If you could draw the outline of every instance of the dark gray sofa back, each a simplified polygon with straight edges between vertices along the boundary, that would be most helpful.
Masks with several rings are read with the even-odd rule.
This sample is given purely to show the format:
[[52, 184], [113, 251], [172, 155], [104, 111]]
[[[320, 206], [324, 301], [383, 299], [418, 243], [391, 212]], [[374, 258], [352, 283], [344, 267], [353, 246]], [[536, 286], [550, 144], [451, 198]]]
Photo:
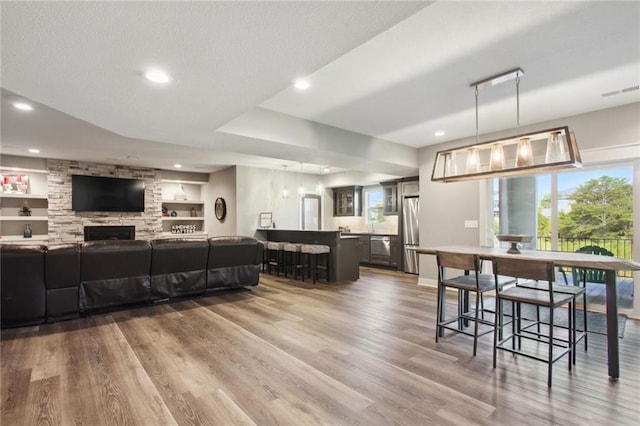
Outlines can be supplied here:
[[40, 245], [22, 245], [0, 244], [0, 271], [1, 323], [3, 327], [10, 326], [29, 325], [38, 324], [44, 322], [45, 312], [45, 254], [44, 247]]
[[151, 297], [155, 299], [170, 298], [180, 296], [204, 293], [206, 288], [206, 279], [209, 244], [206, 240], [158, 239], [152, 241], [151, 280]]

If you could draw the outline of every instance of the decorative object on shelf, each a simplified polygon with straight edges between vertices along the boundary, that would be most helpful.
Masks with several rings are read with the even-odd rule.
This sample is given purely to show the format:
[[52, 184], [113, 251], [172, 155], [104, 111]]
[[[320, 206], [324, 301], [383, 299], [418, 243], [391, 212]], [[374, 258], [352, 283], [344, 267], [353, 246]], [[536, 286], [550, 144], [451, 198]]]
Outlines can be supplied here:
[[519, 254], [521, 253], [518, 247], [518, 243], [527, 243], [532, 240], [533, 236], [529, 235], [517, 234], [501, 234], [496, 236], [497, 239], [502, 242], [507, 242], [511, 243], [511, 247], [507, 251], [507, 253], [514, 254]]
[[27, 202], [25, 201], [23, 205], [20, 209], [19, 212], [19, 216], [31, 216], [31, 208], [29, 207]]
[[270, 228], [272, 225], [272, 212], [261, 212], [259, 216], [259, 220], [260, 228]]
[[197, 212], [195, 208], [193, 206], [190, 210], [190, 216], [193, 217], [197, 217]]
[[162, 215], [163, 217], [167, 217], [169, 216], [168, 209], [165, 205], [162, 205]]
[[189, 234], [197, 232], [197, 228], [196, 225], [192, 224], [176, 224], [171, 226], [171, 233], [174, 234]]
[[225, 198], [219, 197], [215, 200], [214, 209], [215, 213], [215, 217], [220, 221], [224, 220], [226, 216], [226, 203], [224, 199]]
[[29, 224], [26, 224], [23, 233], [23, 237], [26, 238], [32, 238], [32, 231]]
[[[472, 83], [471, 87], [475, 88], [475, 144], [436, 152], [431, 180], [441, 182], [450, 182], [497, 177], [530, 174], [537, 172], [569, 168], [582, 167], [581, 160], [574, 133], [566, 126], [523, 134], [519, 133], [519, 90], [520, 78], [525, 72], [518, 68]], [[499, 84], [512, 79], [516, 79], [516, 136], [480, 143], [478, 128], [478, 89]]]
[[177, 212], [174, 210], [173, 210], [170, 215], [172, 217], [177, 217]]
[[182, 184], [178, 184], [178, 188], [174, 194], [174, 200], [179, 201], [185, 201], [187, 198]]
[[11, 193], [24, 194], [28, 193], [29, 185], [29, 175], [24, 175], [19, 174], [15, 175], [2, 175], [2, 186], [3, 192], [7, 193]]

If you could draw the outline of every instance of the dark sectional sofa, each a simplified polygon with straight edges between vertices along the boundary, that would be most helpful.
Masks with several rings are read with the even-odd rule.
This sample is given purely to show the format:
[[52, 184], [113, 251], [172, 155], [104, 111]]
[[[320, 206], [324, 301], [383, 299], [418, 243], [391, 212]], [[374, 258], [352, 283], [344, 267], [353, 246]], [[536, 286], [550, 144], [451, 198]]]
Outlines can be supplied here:
[[0, 245], [1, 327], [29, 325], [75, 318], [82, 313], [108, 308], [168, 300], [180, 297], [193, 297], [222, 290], [258, 285], [264, 247], [256, 239], [247, 237], [214, 237], [207, 240], [160, 239], [149, 242], [140, 240], [115, 240], [95, 241], [76, 244], [60, 244], [47, 247], [36, 245]]

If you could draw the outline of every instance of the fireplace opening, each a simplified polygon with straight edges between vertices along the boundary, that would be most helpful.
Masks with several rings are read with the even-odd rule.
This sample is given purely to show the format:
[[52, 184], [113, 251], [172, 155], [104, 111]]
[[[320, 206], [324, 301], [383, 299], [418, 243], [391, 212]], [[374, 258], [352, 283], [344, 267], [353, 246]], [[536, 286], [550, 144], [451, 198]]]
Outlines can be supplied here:
[[135, 226], [84, 226], [84, 241], [109, 240], [135, 240]]

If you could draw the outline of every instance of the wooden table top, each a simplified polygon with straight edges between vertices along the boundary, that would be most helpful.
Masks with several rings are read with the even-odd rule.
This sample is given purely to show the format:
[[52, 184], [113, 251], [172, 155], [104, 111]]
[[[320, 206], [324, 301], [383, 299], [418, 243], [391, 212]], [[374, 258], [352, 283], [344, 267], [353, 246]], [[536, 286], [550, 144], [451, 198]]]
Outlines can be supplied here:
[[508, 254], [506, 248], [498, 248], [494, 247], [451, 245], [452, 246], [419, 247], [415, 249], [416, 253], [435, 255], [437, 251], [442, 251], [458, 253], [466, 253], [477, 254], [483, 259], [489, 260], [494, 257], [503, 258], [509, 258], [516, 257], [524, 259], [539, 260], [552, 260], [557, 266], [580, 267], [589, 269], [610, 270], [640, 270], [640, 263], [630, 260], [622, 259], [614, 257], [572, 252], [525, 250], [521, 250], [521, 254]]

